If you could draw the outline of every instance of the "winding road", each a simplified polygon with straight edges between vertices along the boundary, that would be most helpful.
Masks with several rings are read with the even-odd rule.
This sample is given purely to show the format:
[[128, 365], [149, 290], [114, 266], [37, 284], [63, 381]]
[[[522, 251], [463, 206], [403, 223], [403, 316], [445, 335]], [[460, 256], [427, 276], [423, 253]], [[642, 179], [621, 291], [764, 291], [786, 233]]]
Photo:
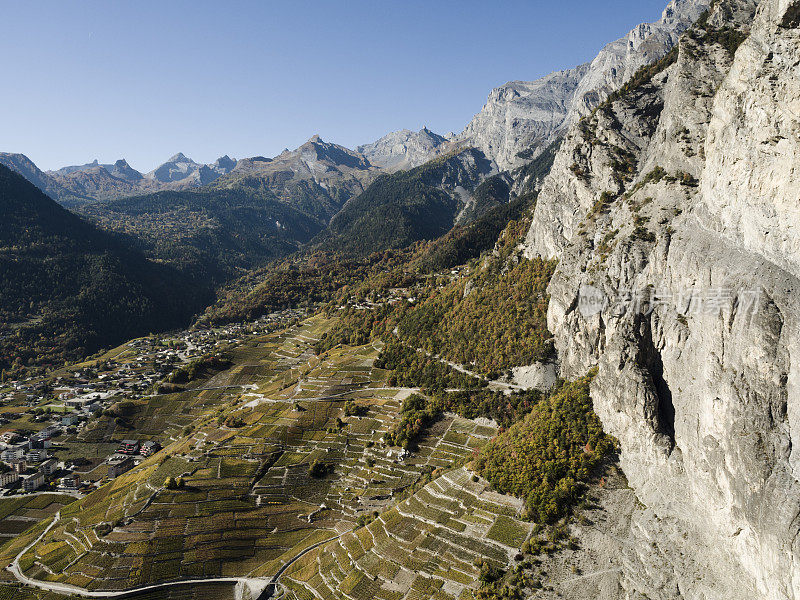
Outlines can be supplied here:
[[[26, 585], [65, 595], [71, 594], [89, 598], [125, 598], [138, 593], [180, 586], [222, 583], [229, 583], [237, 587], [236, 597], [241, 598], [242, 588], [248, 588], [252, 598], [260, 598], [268, 586], [277, 583], [277, 575], [271, 579], [263, 578], [222, 578], [190, 579], [136, 587], [121, 591], [91, 591], [80, 587], [62, 583], [41, 581], [26, 576], [20, 567], [20, 559], [32, 548], [37, 544], [59, 523], [61, 517], [60, 510], [45, 530], [18, 554], [7, 570], [11, 572], [18, 581]], [[303, 554], [301, 553], [284, 566], [284, 569]]]

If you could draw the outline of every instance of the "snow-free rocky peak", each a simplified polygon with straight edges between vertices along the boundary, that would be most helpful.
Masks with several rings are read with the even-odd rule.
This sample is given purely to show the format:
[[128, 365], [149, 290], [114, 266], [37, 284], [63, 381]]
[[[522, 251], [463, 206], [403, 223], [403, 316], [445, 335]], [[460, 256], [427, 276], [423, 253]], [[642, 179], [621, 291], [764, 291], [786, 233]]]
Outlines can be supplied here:
[[591, 62], [572, 69], [556, 72], [535, 81], [517, 81], [508, 83], [492, 91], [485, 105], [457, 138], [459, 142], [479, 148], [503, 170], [509, 170], [536, 156], [571, 124], [589, 112], [626, 81], [641, 67], [662, 57], [671, 49], [682, 32], [696, 20], [709, 4], [709, 0], [672, 0], [658, 21], [637, 26], [624, 37], [605, 46]]
[[372, 143], [359, 146], [355, 149], [367, 158], [371, 164], [390, 171], [408, 169], [421, 165], [437, 155], [447, 144], [452, 137], [442, 136], [430, 131], [426, 126], [416, 132], [406, 129], [392, 132]]
[[177, 153], [164, 163], [146, 175], [147, 178], [163, 183], [173, 183], [180, 182], [188, 186], [197, 185], [205, 185], [232, 171], [235, 166], [236, 161], [224, 155], [214, 163], [209, 165], [200, 164], [187, 157], [182, 153]]
[[131, 182], [136, 182], [142, 179], [143, 175], [138, 171], [132, 168], [125, 159], [117, 160], [108, 172], [113, 176]]

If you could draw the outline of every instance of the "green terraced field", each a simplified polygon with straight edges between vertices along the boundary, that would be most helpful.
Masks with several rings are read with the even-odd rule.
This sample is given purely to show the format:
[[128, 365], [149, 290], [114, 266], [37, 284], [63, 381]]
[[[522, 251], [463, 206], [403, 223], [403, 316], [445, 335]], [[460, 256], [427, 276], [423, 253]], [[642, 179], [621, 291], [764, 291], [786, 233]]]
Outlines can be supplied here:
[[68, 495], [52, 493], [12, 497], [6, 498], [0, 498], [0, 540], [13, 538], [22, 533], [43, 519], [51, 517], [65, 506], [75, 501], [74, 497]]
[[[61, 521], [19, 561], [27, 576], [47, 581], [61, 581], [93, 590], [121, 590], [140, 585], [188, 578], [272, 575], [306, 548], [340, 536], [352, 556], [364, 556], [364, 565], [390, 579], [408, 577], [408, 568], [427, 575], [407, 584], [417, 595], [434, 588], [452, 596], [452, 585], [469, 586], [475, 579], [467, 544], [492, 560], [503, 561], [508, 551], [485, 535], [493, 521], [469, 521], [473, 507], [495, 514], [517, 515], [518, 507], [493, 500], [481, 484], [457, 484], [478, 494], [450, 497], [450, 475], [442, 476], [403, 501], [423, 477], [469, 460], [496, 430], [450, 415], [433, 425], [412, 456], [385, 446], [381, 438], [398, 421], [402, 402], [412, 391], [386, 387], [386, 373], [372, 366], [378, 351], [375, 347], [336, 348], [317, 358], [311, 348], [330, 322], [311, 319], [286, 331], [247, 341], [234, 351], [234, 366], [187, 391], [150, 398], [137, 416], [136, 430], [172, 436], [175, 441], [136, 468], [61, 511]], [[380, 567], [371, 531], [397, 519], [395, 534], [411, 545], [387, 567]], [[321, 574], [338, 580], [354, 599], [383, 588], [342, 563], [335, 575]], [[343, 409], [348, 399], [367, 407], [364, 415], [347, 417]], [[309, 467], [316, 461], [332, 469], [324, 477], [312, 477]], [[357, 520], [382, 514], [369, 528], [358, 528]], [[165, 489], [167, 478], [183, 480], [182, 489]], [[2, 553], [8, 561], [25, 545], [20, 543]], [[442, 588], [441, 573], [448, 573], [449, 583]], [[187, 436], [179, 432], [185, 427], [193, 428]], [[318, 585], [302, 587], [313, 594]], [[238, 385], [237, 389], [207, 389]], [[479, 532], [480, 540], [471, 539], [472, 532]], [[432, 537], [416, 539], [424, 531]]]
[[480, 557], [504, 568], [531, 532], [531, 525], [518, 519], [523, 504], [517, 500], [491, 492], [484, 481], [473, 481], [466, 468], [458, 468], [442, 475], [368, 524], [306, 554], [289, 568], [281, 580], [289, 598], [309, 599], [389, 600], [437, 598], [441, 600], [469, 598], [478, 587], [479, 570], [474, 561]]

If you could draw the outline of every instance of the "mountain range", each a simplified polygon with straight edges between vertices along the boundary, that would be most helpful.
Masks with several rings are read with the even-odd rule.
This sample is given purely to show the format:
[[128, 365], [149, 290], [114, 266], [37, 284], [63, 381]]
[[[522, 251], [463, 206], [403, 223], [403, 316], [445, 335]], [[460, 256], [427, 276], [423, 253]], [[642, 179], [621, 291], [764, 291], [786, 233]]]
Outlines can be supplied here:
[[23, 154], [0, 153], [0, 164], [18, 172], [43, 191], [66, 206], [75, 206], [89, 202], [111, 200], [134, 195], [165, 190], [178, 190], [197, 187], [208, 184], [234, 169], [237, 161], [224, 155], [212, 164], [198, 164], [180, 152], [149, 173], [144, 174], [131, 167], [124, 158], [112, 164], [101, 164], [96, 160], [88, 164], [67, 166], [54, 171], [42, 171]]
[[[561, 135], [581, 116], [589, 113], [617, 86], [644, 64], [663, 57], [709, 2], [702, 0], [672, 0], [658, 22], [638, 26], [623, 38], [605, 46], [592, 62], [530, 82], [511, 82], [491, 92], [485, 106], [460, 134], [439, 135], [427, 129], [398, 131], [352, 150], [314, 136], [298, 148], [270, 158], [259, 156], [234, 160], [225, 155], [211, 164], [199, 164], [179, 152], [148, 174], [135, 170], [123, 159], [105, 165], [97, 161], [44, 172], [22, 154], [1, 153], [0, 163], [19, 173], [47, 195], [115, 234], [146, 257], [175, 268], [201, 287], [219, 286], [264, 263], [309, 248], [358, 256], [442, 236], [456, 226], [465, 226], [487, 212], [539, 186], [554, 155]], [[543, 153], [548, 154], [545, 161], [533, 160]]]
[[399, 130], [352, 150], [336, 145], [338, 155], [327, 155], [325, 168], [316, 170], [302, 155], [310, 150], [307, 145], [270, 159], [255, 157], [237, 161], [225, 155], [210, 165], [198, 164], [180, 152], [149, 173], [143, 174], [133, 169], [122, 159], [113, 164], [99, 164], [97, 160], [84, 165], [64, 167], [55, 171], [42, 172], [24, 155], [0, 153], [0, 163], [20, 173], [56, 200], [71, 206], [93, 200], [108, 200], [157, 191], [191, 189], [212, 183], [228, 174], [261, 172], [269, 175], [273, 184], [289, 172], [277, 165], [286, 166], [299, 159], [301, 172], [289, 178], [295, 183], [304, 181], [313, 187], [333, 184], [340, 203], [353, 195], [354, 179], [361, 183], [370, 177], [353, 176], [340, 187], [336, 176], [325, 175], [328, 165], [341, 165], [350, 170], [359, 162], [362, 172], [395, 171], [417, 167], [434, 158], [470, 147], [476, 148], [502, 172], [523, 166], [563, 134], [568, 127], [592, 110], [643, 66], [661, 58], [673, 47], [683, 31], [692, 24], [709, 5], [709, 0], [671, 0], [658, 21], [639, 25], [623, 37], [606, 45], [592, 61], [568, 70], [556, 72], [534, 81], [513, 81], [491, 91], [486, 103], [460, 134], [439, 135], [425, 127], [419, 131]]

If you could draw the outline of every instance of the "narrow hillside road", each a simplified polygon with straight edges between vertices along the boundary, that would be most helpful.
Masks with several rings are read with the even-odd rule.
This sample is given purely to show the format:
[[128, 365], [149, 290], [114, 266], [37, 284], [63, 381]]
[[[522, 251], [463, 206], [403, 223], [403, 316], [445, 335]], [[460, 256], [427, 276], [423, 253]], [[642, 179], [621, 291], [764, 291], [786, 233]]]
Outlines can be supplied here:
[[268, 593], [266, 597], [270, 597], [274, 596], [275, 591], [278, 585], [281, 585], [279, 581], [284, 572], [294, 563], [308, 553], [323, 545], [338, 539], [345, 535], [355, 530], [351, 529], [328, 539], [314, 544], [301, 551], [282, 566], [279, 569], [271, 579], [269, 584], [272, 588]]
[[463, 365], [448, 360], [438, 355], [426, 351], [420, 348], [414, 348], [408, 345], [400, 339], [398, 334], [395, 330], [394, 334], [403, 345], [422, 353], [429, 357], [439, 361], [449, 366], [455, 370], [461, 373], [483, 381], [488, 381], [489, 389], [499, 391], [503, 391], [507, 394], [513, 391], [524, 391], [528, 388], [514, 384], [504, 382], [497, 380], [490, 380], [478, 373], [468, 369]]
[[470, 370], [460, 364], [448, 360], [436, 355], [417, 349], [421, 352], [423, 352], [428, 356], [446, 364], [455, 370], [462, 373], [475, 378], [488, 381], [489, 385], [489, 389], [498, 390], [507, 392], [516, 391], [523, 391], [527, 388], [518, 385], [504, 382], [497, 380], [490, 380], [476, 372]]

